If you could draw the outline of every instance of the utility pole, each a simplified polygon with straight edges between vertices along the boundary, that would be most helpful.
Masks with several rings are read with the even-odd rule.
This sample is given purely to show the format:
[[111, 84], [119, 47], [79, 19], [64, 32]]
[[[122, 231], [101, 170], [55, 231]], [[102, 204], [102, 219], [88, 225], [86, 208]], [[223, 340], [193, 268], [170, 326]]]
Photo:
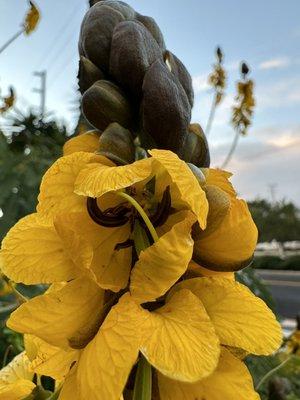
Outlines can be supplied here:
[[272, 183], [268, 185], [270, 192], [271, 200], [274, 205], [276, 201], [276, 191], [277, 185], [276, 183]]
[[47, 73], [44, 69], [44, 71], [35, 71], [33, 74], [33, 75], [38, 77], [41, 79], [41, 83], [40, 88], [34, 88], [33, 91], [40, 94], [41, 99], [40, 104], [40, 115], [42, 120], [44, 118], [45, 112], [46, 92], [46, 79]]

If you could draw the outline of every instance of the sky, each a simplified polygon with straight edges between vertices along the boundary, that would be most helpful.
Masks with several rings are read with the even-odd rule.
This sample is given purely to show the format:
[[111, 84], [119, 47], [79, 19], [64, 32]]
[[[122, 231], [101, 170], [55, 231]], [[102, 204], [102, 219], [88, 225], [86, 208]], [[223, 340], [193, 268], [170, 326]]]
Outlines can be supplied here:
[[[230, 125], [231, 109], [234, 103], [236, 81], [239, 77], [239, 63], [244, 60], [249, 64], [255, 85], [256, 108], [253, 123], [246, 137], [241, 137], [235, 155], [227, 168], [233, 173], [233, 181], [240, 196], [250, 200], [259, 198], [292, 200], [300, 206], [300, 24], [300, 0], [253, 0], [249, 2], [237, 0], [188, 0], [184, 2], [177, 0], [128, 0], [129, 4], [141, 13], [155, 18], [163, 32], [168, 49], [177, 55], [185, 64], [192, 76], [195, 93], [195, 103], [193, 111], [193, 122], [199, 122], [205, 129], [212, 100], [212, 93], [207, 83], [207, 78], [211, 70], [216, 46], [220, 45], [225, 53], [225, 66], [228, 76], [226, 96], [218, 109], [209, 138], [213, 167], [221, 165], [229, 149], [235, 133]], [[19, 37], [0, 57], [0, 79], [1, 95], [5, 95], [10, 84], [15, 87], [18, 99], [17, 106], [22, 111], [39, 106], [40, 97], [32, 88], [39, 87], [39, 78], [33, 75], [34, 71], [47, 70], [47, 84], [46, 107], [49, 113], [72, 128], [76, 122], [78, 97], [76, 79], [78, 60], [77, 44], [81, 21], [87, 9], [87, 0], [36, 0], [43, 16], [37, 30], [28, 37]], [[15, 33], [23, 19], [28, 5], [26, 0], [0, 0], [0, 44]], [[2, 119], [0, 125], [6, 124]]]

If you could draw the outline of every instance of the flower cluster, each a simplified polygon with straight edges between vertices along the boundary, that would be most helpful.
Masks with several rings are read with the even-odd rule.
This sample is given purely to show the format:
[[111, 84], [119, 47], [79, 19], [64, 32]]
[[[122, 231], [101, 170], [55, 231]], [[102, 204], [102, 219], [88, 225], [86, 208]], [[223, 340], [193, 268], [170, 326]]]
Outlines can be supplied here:
[[[92, 132], [72, 139], [65, 146], [65, 155], [54, 163], [46, 173], [41, 184], [37, 212], [22, 219], [10, 230], [3, 242], [1, 252], [1, 269], [12, 281], [27, 284], [50, 284], [46, 292], [22, 304], [9, 318], [8, 327], [24, 334], [31, 372], [52, 377], [61, 383], [60, 400], [115, 400], [132, 398], [137, 363], [146, 362], [152, 366], [152, 398], [161, 400], [228, 399], [254, 400], [260, 398], [253, 388], [252, 379], [242, 359], [247, 354], [264, 355], [273, 353], [281, 344], [281, 330], [273, 314], [264, 303], [234, 278], [234, 272], [248, 264], [256, 245], [257, 231], [246, 204], [238, 198], [229, 180], [230, 174], [222, 170], [192, 168], [169, 150], [150, 150], [148, 157], [119, 167], [99, 153], [99, 137]], [[31, 389], [27, 379], [10, 383], [23, 390]]]

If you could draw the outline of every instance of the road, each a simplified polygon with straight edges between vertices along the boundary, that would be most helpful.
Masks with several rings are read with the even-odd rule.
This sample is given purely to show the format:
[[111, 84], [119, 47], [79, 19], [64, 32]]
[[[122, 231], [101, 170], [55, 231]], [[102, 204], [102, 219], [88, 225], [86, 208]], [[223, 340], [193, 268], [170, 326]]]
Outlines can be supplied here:
[[271, 292], [274, 298], [277, 308], [278, 313], [285, 319], [295, 319], [296, 315], [300, 313], [300, 271], [287, 271], [265, 270], [256, 270], [257, 274], [261, 277]]

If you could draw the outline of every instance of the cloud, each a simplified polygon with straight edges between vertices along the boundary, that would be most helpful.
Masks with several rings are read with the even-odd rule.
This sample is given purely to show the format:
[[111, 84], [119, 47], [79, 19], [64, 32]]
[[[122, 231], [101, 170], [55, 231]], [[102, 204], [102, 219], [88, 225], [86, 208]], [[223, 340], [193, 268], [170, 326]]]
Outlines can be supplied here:
[[299, 89], [300, 85], [300, 76], [293, 77], [287, 77], [280, 79], [267, 84], [257, 82], [257, 89], [255, 93], [255, 96], [257, 100], [257, 109], [259, 110], [269, 108], [279, 108], [292, 106], [297, 105], [300, 101], [300, 93]]
[[[277, 192], [276, 196], [278, 200], [283, 198], [294, 201], [300, 207], [300, 187], [298, 184], [298, 172], [300, 168], [300, 125], [283, 129], [277, 126], [271, 126], [252, 131], [251, 137], [245, 138], [241, 138], [235, 153], [227, 169], [234, 173], [233, 181], [240, 196], [249, 200], [259, 197], [267, 198], [270, 197], [269, 185], [275, 183]], [[221, 165], [230, 147], [230, 143], [211, 146], [212, 166], [217, 166]]]
[[277, 57], [279, 58], [274, 58], [267, 60], [266, 60], [259, 64], [258, 68], [261, 70], [266, 70], [283, 68], [287, 67], [291, 64], [291, 60], [287, 57]]
[[207, 91], [210, 87], [208, 83], [208, 77], [209, 73], [205, 74], [202, 74], [192, 77], [193, 87], [196, 94], [199, 93]]

